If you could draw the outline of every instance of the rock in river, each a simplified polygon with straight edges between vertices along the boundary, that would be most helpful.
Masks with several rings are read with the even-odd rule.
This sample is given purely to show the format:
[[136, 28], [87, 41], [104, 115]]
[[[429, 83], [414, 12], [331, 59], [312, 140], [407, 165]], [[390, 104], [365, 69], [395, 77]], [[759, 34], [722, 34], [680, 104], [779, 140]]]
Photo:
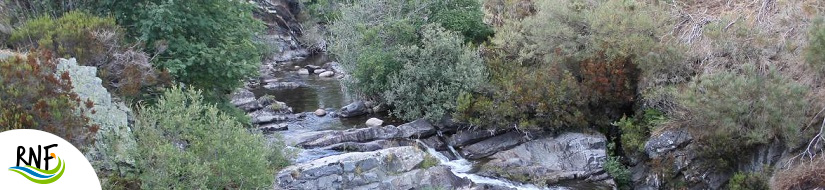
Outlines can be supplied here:
[[334, 76], [334, 72], [330, 71], [326, 71], [321, 73], [318, 75], [321, 77], [330, 77]]
[[340, 116], [345, 118], [359, 116], [367, 113], [367, 108], [363, 101], [356, 101], [340, 109], [338, 113]]
[[315, 111], [314, 112], [315, 115], [320, 117], [326, 115], [326, 111], [322, 109], [318, 109]]
[[425, 138], [436, 133], [436, 129], [424, 119], [420, 119], [397, 127], [392, 125], [381, 127], [371, 127], [367, 128], [353, 129], [342, 131], [330, 130], [332, 131], [324, 131], [307, 138], [313, 138], [313, 139], [300, 142], [297, 144], [307, 148], [322, 147], [345, 142], [366, 142], [384, 139], [409, 138]]
[[383, 124], [383, 120], [382, 120], [375, 118], [371, 118], [367, 120], [365, 124], [369, 127], [374, 127], [381, 126]]
[[477, 159], [489, 156], [501, 151], [514, 147], [518, 145], [527, 140], [521, 132], [516, 131], [513, 131], [497, 136], [472, 144], [466, 146], [462, 148], [461, 152], [466, 158], [471, 159]]

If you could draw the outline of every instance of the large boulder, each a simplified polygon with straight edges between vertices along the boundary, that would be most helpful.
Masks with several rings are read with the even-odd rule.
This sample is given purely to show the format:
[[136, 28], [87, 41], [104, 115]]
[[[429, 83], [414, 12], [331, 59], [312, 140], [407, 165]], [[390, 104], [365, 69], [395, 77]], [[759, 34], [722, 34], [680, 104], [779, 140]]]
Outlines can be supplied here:
[[650, 158], [655, 158], [670, 151], [688, 144], [692, 139], [691, 135], [687, 131], [683, 130], [666, 130], [658, 134], [652, 136], [645, 144], [645, 154], [646, 152]]
[[436, 131], [434, 127], [424, 120], [416, 120], [416, 121], [402, 125], [397, 127], [392, 125], [380, 127], [373, 127], [347, 130], [343, 131], [329, 130], [331, 131], [324, 131], [319, 134], [314, 135], [311, 140], [300, 142], [298, 145], [308, 148], [322, 147], [345, 142], [367, 142], [376, 140], [389, 139], [418, 138], [424, 138], [433, 135]]
[[276, 189], [411, 189], [436, 187], [441, 188], [454, 189], [470, 185], [469, 180], [455, 176], [446, 167], [436, 166], [425, 168], [421, 167], [427, 153], [411, 146], [389, 148], [371, 152], [354, 152], [331, 156], [300, 164], [290, 166], [280, 171], [277, 176]]
[[513, 131], [497, 136], [472, 144], [463, 147], [461, 150], [462, 155], [466, 158], [471, 159], [477, 159], [489, 156], [501, 151], [514, 147], [526, 141], [528, 139], [521, 133], [516, 131]]
[[344, 107], [339, 110], [338, 115], [345, 118], [359, 116], [368, 113], [367, 108], [363, 101], [356, 101]]
[[232, 92], [230, 103], [239, 108], [245, 111], [252, 111], [260, 109], [264, 106], [258, 103], [258, 101], [255, 96], [252, 92], [244, 88], [238, 88], [233, 94]]
[[447, 139], [447, 143], [451, 146], [462, 146], [478, 142], [485, 139], [490, 138], [496, 135], [502, 134], [507, 131], [503, 130], [497, 130], [493, 129], [491, 130], [461, 130], [457, 131], [454, 135], [452, 135]]
[[358, 142], [345, 142], [332, 145], [321, 148], [325, 149], [338, 151], [353, 152], [361, 152], [374, 151], [388, 148], [393, 147], [406, 146], [410, 146], [414, 144], [414, 141], [404, 140], [375, 140], [377, 141], [365, 142], [364, 143]]
[[102, 85], [102, 80], [96, 76], [97, 68], [88, 66], [79, 66], [75, 59], [59, 59], [59, 63], [57, 66], [57, 73], [69, 72], [74, 87], [72, 91], [77, 94], [81, 100], [88, 100], [94, 103], [94, 112], [87, 112], [83, 113], [90, 119], [89, 122], [100, 127], [94, 138], [95, 142], [86, 153], [86, 157], [91, 163], [102, 178], [104, 184], [108, 184], [108, 176], [113, 175], [125, 176], [130, 174], [134, 175], [137, 171], [135, 167], [135, 158], [134, 151], [136, 144], [130, 125], [129, 120], [132, 116], [131, 110], [123, 102], [113, 98]]
[[416, 138], [421, 138], [426, 137], [432, 135], [436, 133], [436, 128], [432, 125], [425, 119], [419, 119], [409, 123], [403, 124], [398, 127], [401, 133], [401, 136], [405, 138], [415, 137]]
[[605, 185], [610, 186], [609, 178], [603, 168], [607, 157], [606, 146], [607, 142], [605, 137], [599, 134], [565, 133], [554, 137], [549, 135], [517, 146], [509, 150], [499, 152], [489, 157], [491, 159], [481, 166], [480, 174], [493, 177], [503, 177], [513, 180], [529, 183], [550, 185], [563, 181], [578, 180], [590, 182], [604, 182]]

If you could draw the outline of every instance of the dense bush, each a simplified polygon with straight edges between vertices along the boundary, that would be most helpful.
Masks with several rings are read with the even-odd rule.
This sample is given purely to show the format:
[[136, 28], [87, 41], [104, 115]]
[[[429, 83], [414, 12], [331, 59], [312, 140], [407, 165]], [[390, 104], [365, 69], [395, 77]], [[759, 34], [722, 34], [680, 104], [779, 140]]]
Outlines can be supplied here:
[[[679, 47], [667, 43], [662, 27], [671, 21], [657, 15], [664, 14], [664, 8], [643, 2], [614, 0], [601, 2], [553, 0], [535, 2], [536, 13], [521, 19], [505, 20], [492, 40], [492, 45], [486, 53], [493, 82], [498, 87], [492, 94], [482, 95], [480, 104], [501, 105], [493, 108], [504, 111], [484, 110], [463, 110], [470, 116], [493, 112], [508, 113], [509, 117], [480, 117], [479, 125], [516, 126], [530, 127], [547, 126], [585, 126], [589, 124], [606, 125], [628, 112], [637, 98], [638, 81], [644, 78], [689, 74], [689, 69], [680, 63]], [[485, 99], [493, 103], [484, 103]]]
[[470, 41], [479, 43], [485, 41], [493, 33], [492, 28], [488, 26], [482, 21], [484, 14], [481, 10], [481, 6], [478, 0], [431, 0], [429, 3], [430, 12], [428, 17], [431, 22], [438, 23], [447, 30], [456, 31], [460, 33], [464, 36], [465, 41]]
[[649, 109], [644, 111], [644, 113], [634, 118], [623, 117], [619, 120], [611, 124], [621, 129], [621, 144], [625, 154], [642, 153], [644, 152], [644, 147], [652, 129], [666, 120], [662, 112], [657, 110]]
[[262, 135], [249, 132], [239, 123], [220, 111], [213, 105], [209, 105], [204, 102], [200, 92], [193, 90], [184, 90], [174, 86], [162, 95], [155, 106], [142, 107], [135, 128], [135, 134], [138, 150], [137, 166], [141, 173], [139, 178], [143, 188], [150, 189], [164, 188], [183, 189], [246, 189], [271, 188], [274, 172], [286, 165], [287, 161], [279, 147], [268, 147]]
[[68, 72], [56, 73], [56, 61], [52, 58], [50, 52], [45, 52], [30, 52], [27, 57], [17, 57], [0, 60], [0, 98], [0, 131], [19, 129], [35, 129], [50, 132], [65, 139], [81, 149], [87, 146], [98, 129], [98, 126], [89, 124], [89, 119], [81, 113], [92, 110], [94, 103], [87, 100], [81, 100], [78, 95], [72, 92], [72, 81]]
[[[451, 29], [466, 35], [464, 39], [484, 39], [489, 33], [482, 34], [478, 33], [489, 29], [481, 23], [481, 11], [477, 3], [469, 1], [441, 1], [435, 0], [419, 2], [407, 1], [367, 0], [345, 5], [341, 9], [341, 16], [329, 26], [332, 44], [329, 49], [340, 61], [353, 77], [347, 82], [348, 87], [356, 93], [371, 98], [380, 98], [382, 93], [390, 89], [389, 79], [403, 69], [404, 61], [396, 59], [403, 56], [400, 50], [407, 46], [421, 45], [420, 29], [429, 22], [440, 23], [444, 28]], [[462, 9], [449, 9], [435, 6], [460, 6]]]
[[631, 189], [632, 185], [631, 173], [629, 167], [625, 166], [620, 162], [619, 157], [609, 156], [604, 164], [604, 168], [607, 173], [614, 179], [617, 184], [617, 189]]
[[391, 76], [389, 83], [392, 87], [384, 93], [384, 99], [395, 107], [394, 113], [404, 119], [411, 120], [424, 117], [432, 121], [438, 120], [446, 114], [455, 110], [457, 95], [471, 92], [486, 80], [486, 74], [482, 60], [476, 52], [463, 46], [461, 37], [454, 32], [448, 31], [435, 24], [429, 24], [424, 26], [422, 33], [422, 47], [413, 46], [402, 48], [399, 60], [404, 64], [404, 68], [396, 75]]
[[[341, 16], [329, 27], [332, 34], [330, 50], [349, 72], [351, 76], [345, 83], [353, 93], [368, 98], [386, 100], [397, 108], [395, 113], [400, 113], [403, 118], [412, 119], [423, 116], [433, 120], [454, 109], [456, 96], [460, 93], [471, 90], [480, 83], [481, 78], [485, 77], [480, 59], [462, 45], [465, 40], [487, 39], [489, 27], [481, 23], [481, 9], [476, 1], [442, 1], [436, 0], [420, 2], [404, 1], [368, 0], [355, 2], [342, 7]], [[446, 35], [451, 30], [463, 34], [463, 40], [454, 40], [454, 34]], [[439, 32], [429, 31], [437, 25], [447, 29]]]
[[46, 16], [27, 21], [12, 34], [12, 42], [16, 44], [18, 48], [25, 49], [34, 48], [47, 49], [58, 53], [59, 57], [74, 57], [78, 59], [78, 63], [98, 67], [100, 78], [105, 79], [104, 86], [120, 96], [139, 98], [141, 94], [156, 92], [152, 88], [172, 81], [166, 72], [156, 71], [149, 61], [148, 55], [140, 51], [129, 48], [123, 48], [121, 43], [123, 30], [117, 26], [114, 19], [108, 17], [104, 18], [77, 11], [71, 11], [58, 18], [53, 18]]
[[125, 27], [128, 32], [128, 36], [136, 38], [146, 44], [146, 50], [154, 57], [152, 61], [155, 66], [166, 70], [180, 82], [192, 85], [213, 92], [213, 90], [227, 93], [240, 85], [241, 80], [255, 75], [261, 60], [262, 51], [259, 44], [253, 41], [253, 36], [263, 29], [263, 23], [253, 18], [252, 13], [253, 6], [246, 1], [211, 0], [202, 2], [153, 0], [149, 1], [131, 0], [124, 1], [100, 1], [97, 5], [97, 9], [104, 10], [109, 14], [114, 16], [118, 23]]
[[121, 30], [116, 24], [114, 18], [101, 18], [87, 13], [76, 11], [66, 13], [63, 17], [55, 18], [44, 16], [27, 21], [13, 32], [9, 41], [17, 45], [17, 48], [24, 49], [39, 48], [48, 49], [55, 53], [60, 57], [74, 57], [78, 59], [78, 62], [86, 65], [99, 66], [108, 63], [109, 54], [116, 50], [120, 37]]
[[688, 88], [679, 93], [678, 97], [679, 101], [689, 113], [688, 122], [698, 133], [693, 135], [721, 138], [736, 142], [735, 144], [720, 143], [719, 146], [738, 147], [767, 143], [775, 139], [779, 139], [791, 145], [798, 141], [800, 128], [806, 120], [805, 97], [808, 89], [803, 86], [781, 76], [773, 69], [763, 72], [758, 71], [753, 65], [747, 64], [741, 69], [741, 73], [736, 71], [727, 71], [702, 76], [690, 83]]

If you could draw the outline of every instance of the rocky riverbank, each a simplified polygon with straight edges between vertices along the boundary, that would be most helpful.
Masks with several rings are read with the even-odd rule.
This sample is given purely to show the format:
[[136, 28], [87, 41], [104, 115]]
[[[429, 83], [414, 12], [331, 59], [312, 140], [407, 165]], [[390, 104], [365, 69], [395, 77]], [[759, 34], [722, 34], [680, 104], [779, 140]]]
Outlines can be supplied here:
[[[473, 129], [447, 120], [437, 123], [431, 123], [423, 119], [402, 123], [386, 115], [386, 106], [363, 101], [356, 101], [346, 96], [338, 80], [346, 75], [336, 63], [317, 58], [307, 60], [268, 63], [261, 66], [262, 76], [247, 83], [246, 87], [233, 93], [232, 103], [247, 112], [255, 125], [274, 139], [282, 140], [297, 153], [293, 165], [281, 171], [277, 176], [276, 189], [406, 189], [431, 188], [460, 189], [535, 189], [540, 188], [555, 189], [580, 188], [612, 189], [614, 184], [603, 168], [606, 157], [606, 138], [602, 135], [590, 132], [568, 132], [557, 134], [541, 132], [529, 132]], [[320, 93], [305, 101], [293, 101], [308, 92]], [[332, 72], [333, 77], [321, 75], [327, 72]]]

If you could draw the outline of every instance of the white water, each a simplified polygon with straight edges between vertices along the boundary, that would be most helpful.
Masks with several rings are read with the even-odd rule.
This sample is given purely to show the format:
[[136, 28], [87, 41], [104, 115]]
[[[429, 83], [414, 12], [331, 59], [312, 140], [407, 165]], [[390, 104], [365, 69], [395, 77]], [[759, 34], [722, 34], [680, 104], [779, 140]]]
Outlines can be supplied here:
[[[488, 184], [492, 185], [518, 189], [519, 190], [527, 190], [550, 189], [550, 188], [540, 188], [534, 185], [517, 183], [504, 180], [481, 176], [476, 174], [470, 173], [473, 167], [473, 163], [465, 159], [452, 147], [448, 146], [451, 152], [456, 156], [457, 160], [451, 160], [441, 153], [423, 143], [423, 142], [415, 140], [421, 145], [426, 148], [427, 152], [439, 160], [440, 164], [448, 167], [453, 174], [459, 177], [468, 179], [477, 184]], [[564, 189], [566, 188], [551, 188], [553, 189]]]

